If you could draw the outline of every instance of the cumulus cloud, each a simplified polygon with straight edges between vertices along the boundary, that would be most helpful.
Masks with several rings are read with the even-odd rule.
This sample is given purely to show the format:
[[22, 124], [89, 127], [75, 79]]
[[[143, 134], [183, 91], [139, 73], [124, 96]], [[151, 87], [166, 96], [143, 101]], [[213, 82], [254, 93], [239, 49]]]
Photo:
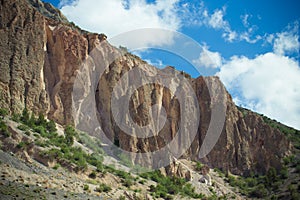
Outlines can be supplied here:
[[295, 23], [294, 27], [292, 27], [288, 26], [288, 30], [280, 33], [277, 33], [275, 38], [274, 41], [274, 45], [273, 49], [275, 53], [281, 55], [285, 55], [289, 53], [295, 53], [293, 52], [299, 53], [300, 44], [299, 41], [299, 37], [298, 30], [299, 32], [299, 27], [298, 23]]
[[225, 7], [222, 8], [224, 9], [217, 9], [210, 15], [206, 9], [203, 13], [204, 18], [204, 22], [207, 26], [218, 30], [222, 30], [223, 32], [222, 37], [226, 40], [230, 42], [231, 42], [237, 38], [238, 34], [234, 31], [231, 28], [229, 22], [223, 19], [226, 11]]
[[203, 67], [208, 68], [217, 68], [221, 66], [222, 62], [222, 58], [219, 52], [213, 52], [208, 50], [208, 46], [204, 45], [200, 54], [198, 58], [192, 61], [195, 66], [199, 68]]
[[221, 29], [227, 29], [229, 25], [228, 26], [228, 22], [223, 19], [224, 14], [224, 10], [215, 10], [215, 11], [210, 17], [208, 21], [208, 23], [212, 28]]
[[229, 90], [239, 93], [239, 97], [235, 97], [236, 101], [240, 103], [244, 106], [266, 115], [272, 118], [274, 118], [286, 124], [294, 127], [300, 129], [299, 119], [300, 121], [300, 87], [299, 89], [300, 71], [299, 64], [291, 58], [273, 53], [270, 52], [262, 55], [258, 55], [256, 58], [252, 59], [245, 57], [240, 57], [234, 56], [222, 66], [220, 72], [217, 74]]
[[[269, 52], [264, 54], [258, 55], [254, 58], [249, 58], [245, 56], [234, 56], [227, 60], [223, 60], [223, 65], [221, 65], [220, 70], [217, 74], [225, 85], [228, 90], [233, 94], [234, 101], [238, 104], [264, 114], [281, 122], [294, 127], [300, 129], [300, 90], [299, 86], [300, 74], [300, 68], [299, 63], [290, 55], [293, 53], [299, 53], [300, 44], [299, 46], [298, 23], [294, 23], [294, 26], [288, 26], [283, 32], [264, 35], [264, 37], [258, 36], [254, 39], [251, 39], [247, 32], [240, 35], [246, 41], [250, 43], [255, 43], [255, 40], [265, 39], [265, 41], [273, 45], [273, 52]], [[247, 16], [242, 19], [246, 20]], [[248, 32], [253, 32], [250, 29]]]
[[[61, 3], [61, 10], [63, 13], [69, 20], [74, 22], [84, 29], [94, 32], [104, 33], [108, 35], [109, 38], [125, 32], [143, 28], [161, 28], [165, 29], [178, 30], [181, 25], [180, 19], [177, 15], [177, 6], [178, 0], [174, 0], [158, 1], [154, 3], [149, 3], [145, 0], [129, 0], [125, 1], [119, 0], [79, 0], [70, 2], [69, 0], [63, 0]], [[141, 46], [154, 45], [165, 45], [167, 41], [172, 42], [173, 35], [171, 34], [162, 34], [158, 33], [149, 37], [142, 35], [137, 36], [144, 39], [140, 40]], [[138, 38], [133, 38], [133, 40], [126, 43], [134, 42]]]

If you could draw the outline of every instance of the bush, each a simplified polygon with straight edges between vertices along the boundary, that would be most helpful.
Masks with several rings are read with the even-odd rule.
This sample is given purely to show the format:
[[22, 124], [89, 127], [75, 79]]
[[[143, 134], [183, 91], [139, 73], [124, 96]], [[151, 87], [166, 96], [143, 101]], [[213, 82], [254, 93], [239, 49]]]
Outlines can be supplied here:
[[13, 115], [12, 113], [12, 118], [11, 119], [16, 122], [20, 122], [21, 117], [20, 116], [19, 114], [14, 113]]
[[119, 196], [118, 200], [126, 200], [126, 197], [122, 195], [120, 196]]
[[293, 155], [285, 157], [283, 159], [284, 164], [287, 165], [293, 163], [295, 160], [295, 156]]
[[61, 165], [57, 164], [52, 168], [55, 170], [57, 170], [60, 166]]
[[99, 192], [107, 192], [111, 191], [111, 187], [103, 183], [102, 182], [99, 186], [99, 187], [96, 188], [96, 191]]
[[25, 133], [24, 134], [28, 136], [32, 135], [31, 134], [31, 132], [29, 131], [25, 131]]
[[29, 113], [26, 107], [25, 107], [20, 118], [20, 119], [24, 124], [28, 124], [30, 118]]
[[51, 121], [47, 122], [46, 127], [47, 131], [50, 133], [56, 132], [57, 130], [55, 122], [53, 120], [49, 120]]
[[19, 125], [17, 128], [20, 130], [25, 131], [29, 130], [29, 127], [23, 124]]
[[5, 137], [10, 137], [11, 135], [9, 131], [8, 132], [8, 127], [4, 121], [0, 120], [0, 133]]
[[74, 142], [74, 138], [77, 134], [75, 130], [72, 126], [68, 125], [65, 129], [65, 140], [66, 144], [72, 146]]
[[3, 108], [1, 108], [0, 111], [0, 117], [3, 118], [7, 116], [8, 114], [8, 110], [7, 110]]
[[268, 195], [268, 191], [263, 184], [260, 184], [257, 186], [251, 191], [250, 196], [252, 197], [259, 198], [263, 198], [267, 196]]
[[266, 175], [266, 183], [268, 186], [272, 186], [272, 184], [278, 180], [276, 169], [274, 167], [270, 167], [270, 169], [268, 171]]
[[204, 195], [195, 193], [194, 189], [191, 184], [187, 183], [184, 179], [176, 177], [166, 177], [161, 174], [160, 171], [153, 171], [155, 172], [150, 172], [141, 174], [141, 177], [145, 178], [150, 179], [157, 182], [157, 186], [150, 186], [150, 192], [154, 192], [152, 193], [157, 197], [165, 198], [169, 194], [175, 195], [180, 193], [180, 194], [184, 196], [188, 196], [194, 198], [202, 198], [203, 196]]
[[128, 188], [133, 185], [133, 181], [132, 180], [127, 178], [128, 179], [123, 179], [122, 182], [123, 186], [128, 187]]
[[28, 143], [21, 141], [21, 142], [17, 144], [17, 148], [22, 149], [27, 148], [25, 147], [29, 144]]
[[36, 126], [34, 129], [35, 132], [39, 133], [42, 137], [46, 137], [47, 135], [44, 127], [42, 126]]
[[89, 185], [85, 184], [83, 188], [84, 192], [85, 191], [89, 190]]
[[196, 164], [196, 168], [195, 166], [196, 171], [201, 171], [203, 167], [203, 164], [201, 162], [197, 161]]
[[38, 117], [38, 118], [35, 123], [37, 126], [41, 126], [45, 128], [46, 128], [47, 122], [47, 121], [42, 113], [40, 113]]
[[283, 179], [287, 179], [288, 177], [288, 168], [287, 167], [283, 167], [280, 171], [280, 178]]
[[95, 179], [97, 175], [95, 171], [93, 171], [89, 174], [89, 178]]

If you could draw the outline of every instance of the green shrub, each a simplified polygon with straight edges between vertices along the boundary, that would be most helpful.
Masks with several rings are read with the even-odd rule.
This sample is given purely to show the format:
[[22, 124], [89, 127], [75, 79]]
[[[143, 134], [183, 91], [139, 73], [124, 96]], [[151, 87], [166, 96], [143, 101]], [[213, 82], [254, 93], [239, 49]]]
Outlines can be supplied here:
[[24, 134], [28, 136], [32, 135], [31, 134], [31, 132], [29, 131], [25, 131], [25, 133]]
[[7, 109], [1, 108], [0, 111], [0, 117], [3, 118], [7, 116], [9, 112], [8, 111]]
[[102, 182], [99, 186], [99, 187], [96, 188], [96, 191], [99, 192], [107, 192], [111, 191], [111, 187], [103, 183]]
[[44, 127], [42, 126], [36, 126], [34, 129], [35, 132], [39, 133], [42, 137], [46, 137], [47, 135]]
[[89, 178], [95, 179], [97, 176], [97, 175], [95, 171], [93, 171], [89, 174]]
[[122, 183], [124, 186], [129, 188], [130, 187], [134, 184], [133, 183], [132, 179], [130, 179], [126, 178], [128, 179], [124, 179], [123, 178]]
[[29, 144], [27, 143], [22, 141], [17, 144], [17, 148], [22, 149], [27, 148], [25, 147]]
[[154, 172], [149, 172], [141, 174], [140, 176], [144, 178], [150, 179], [156, 182], [157, 182], [157, 186], [150, 186], [150, 192], [152, 192], [154, 196], [164, 198], [169, 195], [166, 194], [171, 194], [173, 195], [180, 194], [183, 196], [188, 196], [194, 198], [202, 198], [203, 196], [204, 195], [195, 193], [194, 189], [191, 184], [187, 183], [184, 179], [176, 177], [170, 177], [166, 176], [166, 177], [161, 174], [160, 171], [152, 171]]
[[8, 127], [4, 121], [0, 120], [0, 133], [5, 137], [10, 137], [11, 135], [9, 131], [8, 132]]
[[25, 107], [20, 118], [20, 119], [24, 124], [28, 124], [28, 122], [30, 118], [29, 113], [26, 107]]
[[42, 147], [47, 147], [48, 146], [46, 142], [40, 140], [36, 140], [38, 141], [35, 141], [35, 145]]
[[60, 166], [60, 164], [56, 164], [53, 168], [55, 170], [57, 170]]
[[46, 128], [47, 122], [47, 121], [44, 116], [43, 113], [40, 113], [37, 120], [35, 121], [35, 125], [44, 127], [45, 128]]
[[54, 121], [52, 120], [50, 120], [50, 121], [46, 123], [46, 128], [49, 133], [53, 133], [57, 131], [56, 125]]
[[283, 167], [280, 171], [280, 178], [283, 179], [287, 179], [288, 177], [288, 168], [287, 167]]
[[35, 126], [36, 120], [33, 112], [32, 112], [31, 116], [27, 124], [27, 125], [33, 129]]
[[201, 162], [197, 161], [196, 163], [196, 167], [195, 168], [197, 171], [201, 171], [203, 167], [203, 164]]
[[85, 191], [89, 190], [89, 185], [85, 184], [83, 188], [84, 192]]
[[250, 196], [252, 197], [259, 198], [263, 198], [267, 196], [268, 195], [268, 191], [263, 184], [260, 184], [257, 186], [251, 191]]
[[53, 159], [56, 158], [62, 158], [62, 154], [60, 150], [55, 148], [53, 148], [49, 150], [44, 152], [44, 155], [48, 155], [49, 157]]
[[266, 182], [267, 186], [272, 186], [272, 184], [278, 180], [276, 169], [274, 167], [270, 167], [270, 168], [267, 173], [266, 176]]
[[126, 197], [122, 195], [120, 196], [119, 196], [118, 200], [126, 200]]
[[293, 163], [295, 160], [295, 156], [293, 155], [285, 157], [283, 159], [284, 164], [287, 165]]
[[19, 114], [13, 113], [11, 119], [16, 122], [20, 122], [21, 116]]
[[69, 125], [65, 128], [65, 140], [66, 144], [72, 146], [74, 142], [74, 138], [77, 134], [77, 133], [74, 128], [75, 127], [73, 127]]
[[19, 125], [17, 128], [20, 130], [25, 131], [29, 130], [29, 127], [23, 124]]

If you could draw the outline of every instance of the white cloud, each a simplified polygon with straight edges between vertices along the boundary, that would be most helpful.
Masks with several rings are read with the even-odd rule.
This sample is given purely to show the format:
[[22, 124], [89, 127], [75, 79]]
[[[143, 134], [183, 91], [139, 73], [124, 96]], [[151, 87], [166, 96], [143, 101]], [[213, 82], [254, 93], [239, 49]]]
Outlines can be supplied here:
[[209, 15], [208, 11], [206, 10], [203, 12], [204, 22], [207, 26], [217, 30], [222, 30], [223, 32], [222, 37], [227, 41], [232, 42], [236, 39], [238, 35], [237, 32], [233, 31], [230, 26], [229, 22], [223, 19], [225, 14], [225, 8], [224, 6], [222, 10], [217, 9], [212, 13], [214, 14]]
[[250, 18], [248, 17], [252, 17], [248, 14], [243, 15], [241, 16], [242, 22], [245, 28], [246, 26], [246, 28], [249, 27], [250, 24], [248, 20]]
[[291, 58], [273, 53], [265, 53], [267, 54], [260, 55], [253, 59], [250, 59], [246, 57], [233, 57], [221, 67], [221, 71], [217, 74], [228, 89], [239, 93], [240, 97], [235, 97], [235, 99], [247, 107], [264, 114], [272, 118], [274, 118], [286, 124], [294, 127], [300, 129], [300, 90], [299, 86], [300, 74], [300, 68], [298, 63]]
[[156, 66], [158, 68], [164, 68], [166, 65], [161, 61], [163, 60], [156, 59], [155, 61], [148, 59], [144, 59], [147, 63], [153, 66]]
[[208, 23], [212, 28], [219, 29], [227, 29], [228, 27], [229, 26], [227, 21], [224, 21], [223, 17], [224, 15], [224, 10], [215, 10], [215, 11], [210, 17], [208, 21]]
[[252, 33], [251, 29], [248, 29], [248, 31], [240, 34], [240, 40], [244, 40], [249, 43], [253, 44], [257, 42], [263, 38], [259, 35], [257, 35], [253, 38], [251, 38], [251, 31]]
[[[107, 34], [109, 38], [128, 31], [144, 28], [161, 28], [165, 29], [178, 30], [181, 25], [180, 19], [177, 15], [177, 6], [178, 0], [174, 0], [158, 1], [154, 3], [147, 3], [146, 0], [127, 0], [125, 5], [123, 0], [78, 0], [71, 3], [67, 0], [63, 0], [61, 10], [63, 13], [69, 20], [74, 22], [84, 29], [94, 32], [103, 33]], [[129, 38], [132, 40], [126, 43], [136, 42], [139, 38], [140, 46], [155, 45], [163, 45], [168, 42], [172, 42], [173, 35], [171, 33], [166, 35], [164, 31], [164, 34], [157, 33], [154, 36], [148, 37], [141, 35], [135, 38]]]
[[202, 49], [202, 51], [199, 56], [200, 57], [192, 61], [193, 63], [194, 64], [199, 68], [203, 67], [208, 68], [216, 68], [220, 67], [222, 63], [222, 59], [220, 53], [216, 52], [209, 51], [207, 46], [205, 44]]
[[275, 53], [281, 55], [285, 55], [289, 53], [295, 53], [293, 52], [299, 53], [299, 49], [300, 47], [298, 31], [299, 27], [298, 23], [295, 23], [293, 28], [289, 27], [288, 26], [288, 30], [280, 33], [277, 33], [275, 38], [274, 41], [274, 45], [273, 49]]

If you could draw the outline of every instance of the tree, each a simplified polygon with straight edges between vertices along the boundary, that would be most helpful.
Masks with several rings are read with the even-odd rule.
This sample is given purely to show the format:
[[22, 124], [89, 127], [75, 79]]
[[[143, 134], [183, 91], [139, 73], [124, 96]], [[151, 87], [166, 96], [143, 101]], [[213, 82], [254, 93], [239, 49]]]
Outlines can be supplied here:
[[75, 130], [75, 128], [70, 125], [68, 125], [65, 129], [65, 136], [66, 144], [72, 146], [74, 142], [74, 138], [77, 134]]

